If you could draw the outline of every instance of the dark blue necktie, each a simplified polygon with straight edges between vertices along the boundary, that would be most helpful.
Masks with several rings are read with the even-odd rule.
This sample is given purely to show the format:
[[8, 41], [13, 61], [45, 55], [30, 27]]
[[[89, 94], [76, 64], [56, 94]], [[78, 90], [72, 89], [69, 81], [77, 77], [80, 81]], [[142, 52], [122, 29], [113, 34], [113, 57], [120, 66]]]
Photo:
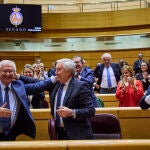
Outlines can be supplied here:
[[109, 67], [105, 67], [107, 68], [107, 75], [108, 87], [111, 88], [112, 87], [111, 78], [110, 74]]
[[[61, 85], [58, 90], [57, 98], [56, 109], [57, 110], [61, 104], [61, 99], [63, 91], [64, 84], [61, 84]], [[59, 127], [60, 123], [60, 118], [58, 114], [57, 113], [56, 111], [56, 123]]]
[[[11, 117], [5, 117], [3, 120], [3, 132], [7, 135], [9, 132], [11, 128]], [[9, 98], [9, 89], [10, 91], [9, 87], [6, 87], [5, 89], [4, 102], [5, 103], [7, 103], [6, 108], [10, 109]]]

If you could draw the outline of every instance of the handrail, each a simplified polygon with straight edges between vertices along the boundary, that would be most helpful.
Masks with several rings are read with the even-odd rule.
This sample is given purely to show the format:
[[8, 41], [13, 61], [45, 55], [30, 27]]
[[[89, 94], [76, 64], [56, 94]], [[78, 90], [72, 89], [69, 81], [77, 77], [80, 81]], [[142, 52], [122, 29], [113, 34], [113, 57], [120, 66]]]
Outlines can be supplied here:
[[[128, 9], [144, 8], [148, 8], [150, 5], [150, 1], [148, 0], [130, 0], [126, 1], [122, 0], [102, 0], [104, 1], [98, 0], [91, 0], [93, 1], [85, 0], [64, 0], [60, 1], [54, 0], [29, 0], [31, 1], [25, 0], [20, 0], [19, 3], [22, 4], [37, 4], [42, 5], [42, 12], [45, 13], [61, 13], [80, 12], [90, 12], [109, 11], [114, 11]], [[14, 1], [10, 0], [4, 0], [3, 4], [11, 3], [15, 3], [15, 0]], [[17, 1], [16, 1], [17, 3], [19, 2]]]
[[16, 150], [27, 150], [31, 149], [35, 150], [50, 150], [48, 149], [55, 150], [59, 150], [57, 149], [65, 150], [69, 149], [70, 150], [77, 149], [81, 150], [88, 149], [94, 149], [105, 150], [112, 149], [110, 150], [128, 149], [132, 149], [141, 150], [139, 149], [149, 150], [150, 146], [150, 140], [148, 139], [128, 139], [126, 140], [71, 140], [55, 141], [51, 141], [47, 140], [43, 141], [24, 141], [6, 142], [0, 142], [0, 149], [3, 150], [7, 149]]

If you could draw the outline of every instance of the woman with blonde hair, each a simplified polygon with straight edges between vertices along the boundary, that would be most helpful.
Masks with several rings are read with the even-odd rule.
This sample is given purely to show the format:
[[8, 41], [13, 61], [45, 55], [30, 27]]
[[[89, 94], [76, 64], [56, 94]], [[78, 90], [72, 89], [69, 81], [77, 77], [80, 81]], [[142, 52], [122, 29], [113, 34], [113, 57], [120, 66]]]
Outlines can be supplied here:
[[119, 106], [122, 107], [128, 107], [139, 106], [139, 102], [141, 98], [144, 94], [143, 85], [142, 87], [142, 82], [138, 80], [135, 79], [133, 73], [132, 67], [127, 65], [123, 66], [121, 70], [122, 74], [122, 78], [118, 83], [116, 93], [116, 97], [119, 101]]
[[[29, 106], [31, 108], [48, 108], [48, 104], [46, 100], [45, 99], [45, 94], [44, 92], [40, 92], [42, 93], [38, 93], [33, 95], [26, 95], [28, 96]], [[31, 66], [33, 65], [27, 64], [23, 67], [22, 74], [22, 75], [30, 77], [34, 77], [34, 72], [35, 72], [33, 67]]]

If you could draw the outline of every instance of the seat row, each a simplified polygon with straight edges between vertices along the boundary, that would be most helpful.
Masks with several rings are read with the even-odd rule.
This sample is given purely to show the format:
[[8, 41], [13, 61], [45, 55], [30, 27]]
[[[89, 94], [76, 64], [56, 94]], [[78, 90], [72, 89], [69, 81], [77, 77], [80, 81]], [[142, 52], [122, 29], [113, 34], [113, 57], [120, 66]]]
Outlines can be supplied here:
[[[104, 107], [118, 107], [119, 105], [119, 103], [117, 99], [116, 98], [115, 94], [102, 94], [96, 93], [96, 95], [95, 93], [96, 97], [100, 98], [103, 102], [104, 103]], [[45, 93], [46, 99], [50, 107], [49, 99], [49, 96], [47, 92], [46, 95]]]
[[[105, 107], [103, 108], [96, 108], [96, 114], [102, 114], [107, 113], [112, 114], [119, 118], [122, 134], [122, 139], [149, 139], [150, 137], [149, 126], [150, 128], [150, 109], [146, 110], [142, 110], [138, 107]], [[52, 118], [50, 111], [50, 109], [31, 109], [32, 114], [35, 121], [36, 126], [37, 130], [36, 140], [49, 140], [48, 127], [48, 121], [51, 117]], [[23, 135], [17, 137], [17, 140], [33, 140]]]

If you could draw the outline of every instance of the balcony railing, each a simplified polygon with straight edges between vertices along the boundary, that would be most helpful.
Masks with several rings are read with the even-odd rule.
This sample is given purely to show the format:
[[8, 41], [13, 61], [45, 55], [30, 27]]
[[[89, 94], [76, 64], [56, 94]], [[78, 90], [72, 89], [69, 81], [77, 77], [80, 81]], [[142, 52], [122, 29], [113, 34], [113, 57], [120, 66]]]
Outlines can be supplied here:
[[42, 13], [62, 13], [79, 12], [91, 12], [110, 11], [114, 11], [128, 9], [146, 8], [150, 7], [150, 0], [91, 0], [93, 1], [89, 0], [3, 0], [2, 4], [3, 3], [6, 4], [10, 3], [12, 4], [16, 3], [17, 4], [37, 4], [42, 5]]

